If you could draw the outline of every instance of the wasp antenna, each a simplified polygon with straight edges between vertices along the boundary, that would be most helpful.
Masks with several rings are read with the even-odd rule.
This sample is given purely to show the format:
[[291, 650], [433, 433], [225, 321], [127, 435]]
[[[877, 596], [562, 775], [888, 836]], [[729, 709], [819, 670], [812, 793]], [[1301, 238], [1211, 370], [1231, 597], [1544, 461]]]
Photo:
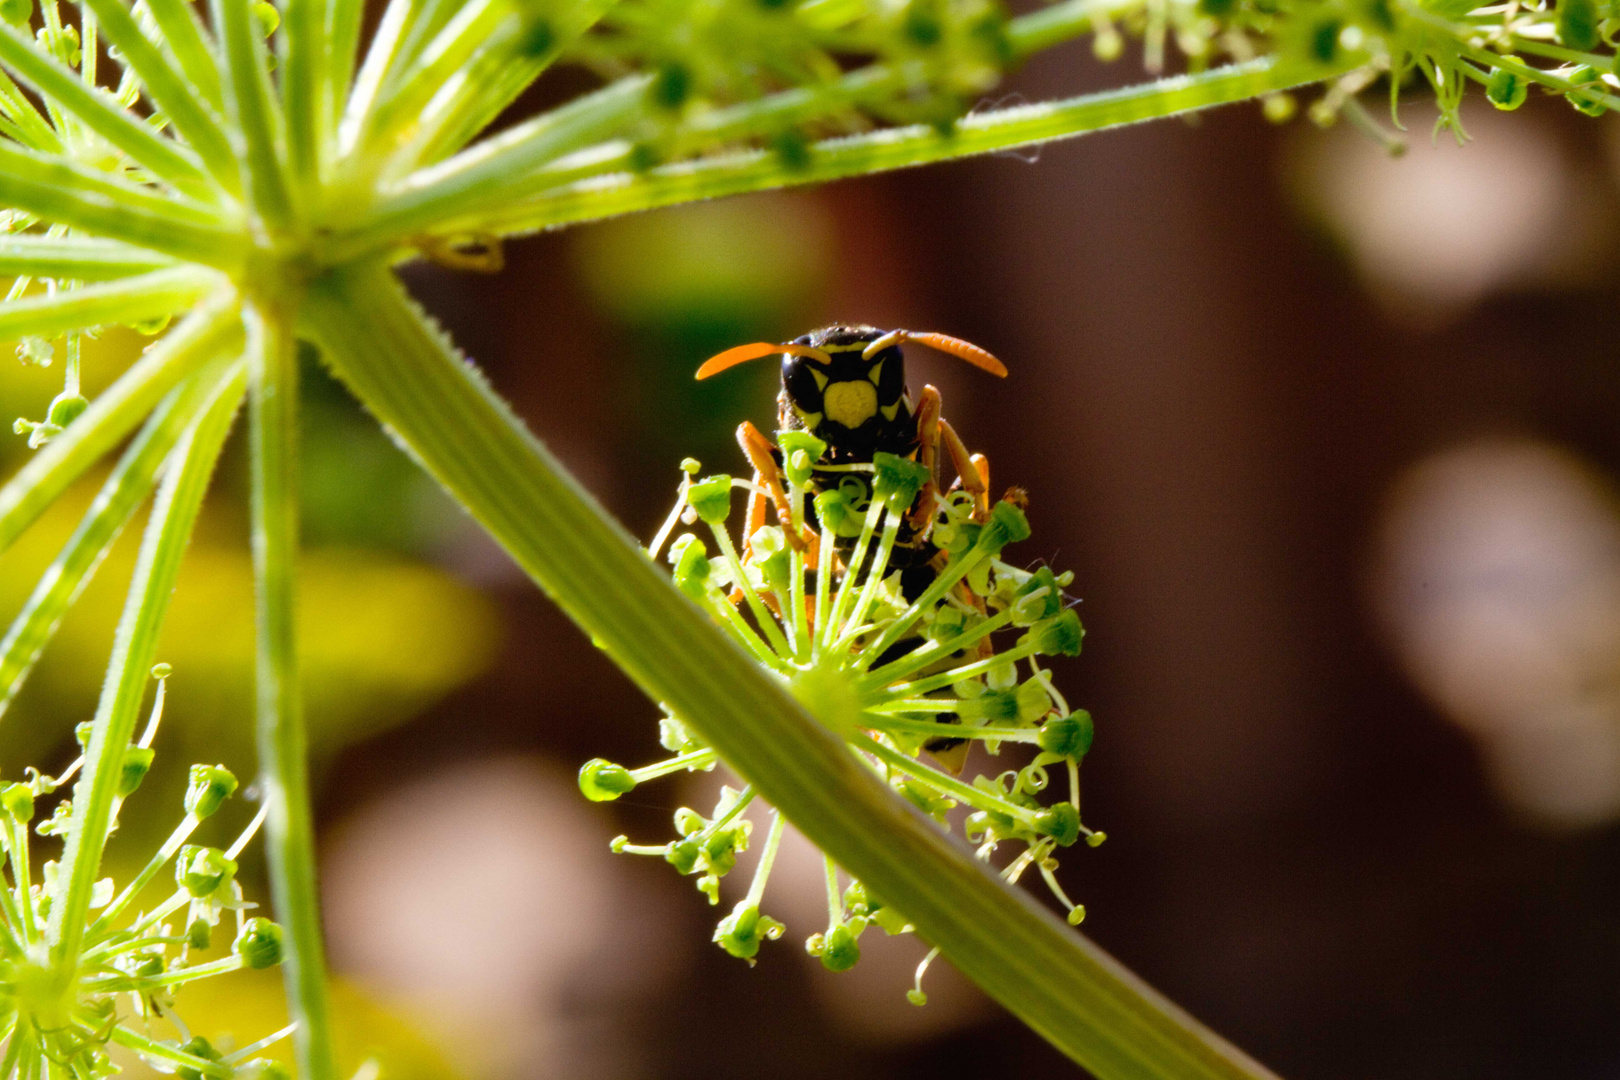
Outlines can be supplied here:
[[971, 343], [940, 333], [916, 333], [904, 332], [905, 339], [925, 345], [963, 360], [972, 365], [999, 377], [1005, 377], [1009, 374], [1003, 363], [987, 351]]
[[757, 359], [785, 353], [807, 357], [825, 363], [831, 363], [831, 357], [822, 350], [794, 344], [776, 344], [764, 342], [756, 342], [731, 348], [712, 357], [699, 367], [694, 378], [702, 380], [736, 365]]

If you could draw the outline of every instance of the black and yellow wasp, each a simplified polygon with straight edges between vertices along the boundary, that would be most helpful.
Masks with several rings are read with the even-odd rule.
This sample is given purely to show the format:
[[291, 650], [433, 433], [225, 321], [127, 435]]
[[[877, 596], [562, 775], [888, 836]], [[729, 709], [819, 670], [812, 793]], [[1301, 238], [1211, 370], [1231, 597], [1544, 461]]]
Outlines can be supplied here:
[[[1008, 373], [1000, 361], [977, 345], [942, 334], [834, 324], [782, 344], [761, 342], [738, 346], [714, 356], [699, 368], [696, 378], [705, 379], [740, 363], [777, 355], [782, 357], [778, 420], [781, 430], [805, 430], [828, 444], [815, 483], [836, 485], [850, 465], [869, 464], [879, 452], [919, 461], [931, 476], [916, 498], [891, 564], [901, 571], [902, 591], [913, 597], [932, 580], [938, 550], [927, 538], [938, 505], [941, 450], [949, 457], [961, 486], [975, 498], [981, 518], [988, 510], [989, 466], [983, 455], [970, 454], [955, 430], [942, 416], [939, 392], [929, 384], [914, 401], [908, 389], [901, 345], [910, 341], [950, 354], [1001, 378]], [[803, 536], [792, 534], [787, 496], [781, 481], [781, 451], [749, 421], [738, 427], [738, 441], [755, 471], [755, 487], [768, 493], [790, 542], [802, 550], [815, 542], [813, 521]], [[745, 538], [765, 524], [765, 504], [757, 491], [750, 499]]]

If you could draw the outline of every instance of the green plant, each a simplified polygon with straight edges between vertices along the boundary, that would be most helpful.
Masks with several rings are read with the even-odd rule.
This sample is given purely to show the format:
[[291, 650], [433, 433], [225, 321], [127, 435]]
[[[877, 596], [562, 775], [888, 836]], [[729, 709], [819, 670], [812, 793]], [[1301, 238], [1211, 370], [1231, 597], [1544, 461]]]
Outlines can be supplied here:
[[[3, 0], [0, 12], [0, 182], [0, 270], [16, 276], [0, 320], [25, 362], [50, 363], [62, 337], [67, 376], [45, 418], [20, 424], [38, 453], [0, 489], [0, 550], [102, 456], [139, 428], [77, 531], [0, 646], [0, 698], [8, 701], [117, 532], [162, 479], [78, 780], [44, 941], [49, 970], [66, 979], [94, 946], [90, 913], [102, 851], [174, 572], [227, 427], [248, 399], [258, 629], [258, 731], [267, 810], [267, 848], [302, 1073], [311, 1080], [333, 1076], [329, 1008], [317, 913], [306, 756], [296, 659], [298, 345], [309, 342], [353, 392], [629, 675], [822, 847], [1026, 1022], [1100, 1076], [1261, 1076], [1265, 1071], [1190, 1020], [1069, 929], [993, 878], [872, 777], [825, 728], [818, 695], [799, 696], [694, 606], [565, 473], [402, 290], [388, 266], [416, 254], [471, 269], [493, 267], [503, 238], [691, 200], [860, 174], [1018, 146], [1259, 96], [1276, 119], [1290, 113], [1292, 87], [1328, 82], [1311, 115], [1373, 125], [1353, 96], [1385, 74], [1395, 95], [1415, 70], [1433, 85], [1452, 129], [1467, 81], [1481, 82], [1495, 106], [1515, 108], [1533, 83], [1591, 113], [1613, 107], [1613, 11], [1595, 0], [1473, 9], [1466, 0], [1066, 0], [1013, 19], [988, 0], [916, 0], [896, 7], [849, 0], [392, 0], [362, 57], [362, 0], [210, 0], [205, 14], [185, 0], [81, 0]], [[1008, 68], [1035, 52], [1088, 33], [1101, 57], [1119, 56], [1123, 31], [1141, 34], [1148, 69], [1157, 72], [1173, 39], [1189, 73], [1115, 91], [1014, 108], [968, 111]], [[94, 402], [79, 393], [77, 363], [84, 335], [114, 324], [153, 333], [188, 312]], [[596, 72], [600, 87], [479, 142], [474, 139], [547, 69], [562, 63]]]

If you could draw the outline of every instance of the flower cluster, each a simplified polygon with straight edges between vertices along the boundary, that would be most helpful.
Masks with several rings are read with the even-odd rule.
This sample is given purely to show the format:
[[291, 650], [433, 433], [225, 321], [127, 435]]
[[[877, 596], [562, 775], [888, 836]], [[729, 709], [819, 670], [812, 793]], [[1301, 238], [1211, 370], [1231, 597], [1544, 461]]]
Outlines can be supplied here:
[[[1005, 547], [1030, 535], [1019, 493], [990, 507], [960, 489], [939, 497], [920, 463], [880, 452], [870, 464], [827, 465], [825, 442], [806, 432], [779, 433], [790, 521], [756, 527], [739, 545], [730, 534], [733, 490], [749, 489], [757, 501], [767, 497], [757, 485], [722, 474], [695, 480], [698, 464], [688, 460], [677, 506], [651, 550], [656, 557], [678, 522], [704, 525], [709, 539], [684, 531], [667, 546], [675, 582], [846, 741], [852, 754], [900, 795], [948, 829], [957, 827], [987, 861], [1005, 844], [1019, 849], [1001, 872], [1012, 882], [1034, 867], [1078, 925], [1085, 910], [1068, 899], [1055, 876], [1059, 848], [1104, 840], [1080, 820], [1079, 764], [1092, 742], [1090, 714], [1071, 709], [1040, 659], [1079, 654], [1083, 629], [1063, 593], [1072, 575], [1019, 568], [1002, 558]], [[753, 825], [744, 814], [756, 798], [751, 787], [725, 788], [710, 815], [684, 806], [674, 815], [676, 838], [660, 845], [614, 840], [613, 851], [665, 858], [717, 904], [720, 881], [750, 842]], [[891, 935], [911, 930], [908, 920], [856, 881], [840, 887], [839, 870], [827, 860], [828, 926], [807, 938], [807, 949], [832, 970], [846, 970], [859, 959], [859, 937], [874, 924]], [[718, 757], [675, 716], [664, 716], [659, 733], [670, 758], [634, 770], [597, 758], [581, 768], [580, 788], [593, 801], [611, 800], [656, 777], [713, 768]], [[762, 942], [784, 931], [760, 906], [785, 823], [774, 811], [748, 893], [715, 930], [714, 940], [734, 956], [753, 960]], [[1010, 745], [1034, 752], [1004, 770], [962, 778], [964, 764], [997, 761]], [[1054, 773], [1065, 782], [1066, 797], [1048, 802]], [[984, 760], [968, 754], [974, 743], [986, 752]]]
[[[75, 827], [70, 800], [58, 800], [48, 817], [40, 804], [76, 775], [83, 757], [54, 778], [29, 768], [23, 781], [0, 784], [0, 862], [10, 876], [0, 881], [0, 1080], [91, 1080], [118, 1072], [107, 1051], [111, 1043], [136, 1053], [155, 1068], [195, 1080], [285, 1076], [281, 1065], [255, 1055], [292, 1031], [288, 1028], [228, 1054], [188, 1029], [175, 1010], [175, 995], [188, 984], [241, 969], [263, 969], [281, 962], [281, 929], [268, 919], [246, 915], [252, 908], [235, 878], [238, 858], [263, 821], [263, 812], [225, 849], [187, 842], [236, 790], [238, 780], [222, 766], [192, 766], [181, 822], [136, 875], [120, 889], [110, 878], [94, 882], [90, 907], [95, 914], [71, 958], [51, 917], [69, 883], [52, 860], [36, 869], [29, 834], [67, 838]], [[159, 692], [143, 736], [125, 750], [113, 815], [142, 783], [153, 761], [152, 741], [162, 714], [166, 665], [158, 665]], [[136, 904], [150, 886], [172, 864], [173, 892], [151, 907]], [[220, 957], [220, 925], [228, 911], [235, 923], [228, 950]], [[80, 726], [80, 741], [88, 744], [90, 724]], [[153, 1033], [158, 1027], [170, 1029], [166, 1038]]]

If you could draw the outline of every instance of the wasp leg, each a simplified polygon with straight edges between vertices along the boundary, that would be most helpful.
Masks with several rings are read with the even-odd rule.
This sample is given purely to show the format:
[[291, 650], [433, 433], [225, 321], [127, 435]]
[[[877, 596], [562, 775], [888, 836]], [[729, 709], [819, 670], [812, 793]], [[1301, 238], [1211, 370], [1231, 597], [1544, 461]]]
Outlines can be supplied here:
[[941, 396], [933, 385], [925, 385], [919, 397], [916, 409], [918, 443], [918, 460], [928, 471], [928, 478], [914, 505], [911, 515], [911, 525], [920, 532], [925, 532], [933, 522], [939, 503], [938, 465], [941, 425]]
[[[975, 498], [975, 519], [981, 522], [988, 520], [989, 507], [988, 494], [988, 460], [982, 455], [972, 455], [949, 423], [942, 418], [938, 422], [941, 440], [951, 458], [960, 483]], [[986, 467], [982, 475], [979, 466], [982, 461]]]
[[[793, 527], [791, 509], [787, 495], [782, 485], [780, 471], [773, 455], [774, 445], [749, 421], [744, 421], [737, 430], [737, 441], [755, 470], [755, 478], [769, 493], [775, 509], [778, 521], [789, 544], [802, 553], [807, 548], [804, 540]], [[753, 531], [764, 524], [762, 501], [756, 508], [757, 495], [750, 495], [748, 534], [745, 538], [745, 547], [750, 543]]]

